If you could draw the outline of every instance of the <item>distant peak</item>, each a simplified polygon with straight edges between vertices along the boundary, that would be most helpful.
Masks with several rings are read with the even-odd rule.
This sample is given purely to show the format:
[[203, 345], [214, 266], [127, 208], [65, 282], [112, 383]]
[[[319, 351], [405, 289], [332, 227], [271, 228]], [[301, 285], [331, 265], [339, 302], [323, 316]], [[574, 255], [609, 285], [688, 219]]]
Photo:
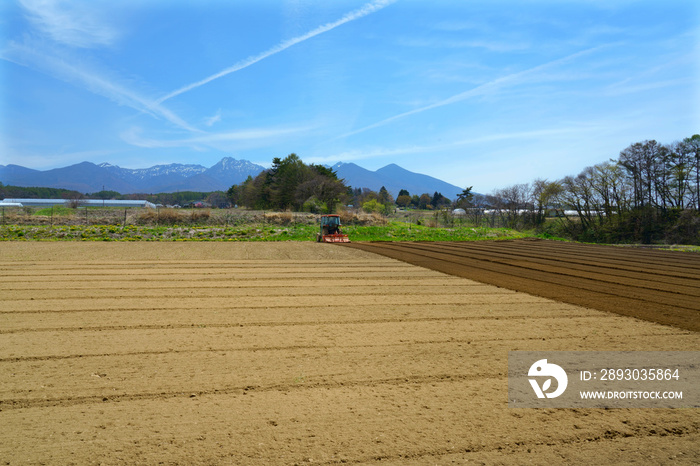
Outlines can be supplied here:
[[394, 163], [391, 163], [381, 168], [376, 171], [377, 173], [388, 172], [406, 172], [413, 173], [408, 170]]
[[337, 169], [341, 167], [348, 167], [353, 168], [351, 167], [363, 168], [358, 165], [352, 162], [339, 162], [332, 166], [333, 169]]
[[237, 165], [243, 162], [240, 162], [234, 158], [232, 157], [224, 157], [218, 162], [213, 166], [219, 166], [228, 167], [233, 165]]

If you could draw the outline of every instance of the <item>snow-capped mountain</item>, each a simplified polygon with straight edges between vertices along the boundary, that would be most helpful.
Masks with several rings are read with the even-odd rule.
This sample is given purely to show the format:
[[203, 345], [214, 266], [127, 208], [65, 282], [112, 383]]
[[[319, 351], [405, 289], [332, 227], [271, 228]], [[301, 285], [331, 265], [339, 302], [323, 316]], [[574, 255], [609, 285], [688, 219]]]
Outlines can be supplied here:
[[160, 186], [178, 185], [190, 178], [199, 175], [207, 170], [205, 166], [190, 164], [182, 164], [176, 163], [164, 165], [158, 165], [148, 168], [132, 169], [122, 168], [118, 166], [107, 163], [98, 164], [98, 167], [110, 172], [123, 181], [129, 183], [132, 187], [130, 191], [135, 192], [161, 192]]
[[145, 179], [162, 176], [168, 176], [173, 175], [187, 178], [204, 172], [208, 169], [202, 165], [190, 164], [181, 164], [177, 163], [162, 165], [156, 165], [149, 168], [131, 169], [122, 168], [118, 166], [107, 163], [102, 163], [97, 165], [99, 167], [119, 172], [124, 176], [132, 175], [136, 179]]
[[124, 194], [133, 193], [150, 193], [184, 191], [204, 191], [227, 190], [230, 186], [243, 182], [249, 175], [254, 177], [265, 168], [242, 159], [241, 161], [227, 156], [210, 168], [193, 164], [180, 164], [176, 163], [137, 169], [122, 168], [108, 163], [96, 164], [85, 162], [66, 167], [43, 171], [29, 169], [15, 165], [0, 166], [0, 182], [9, 185], [29, 187], [36, 186], [72, 189], [85, 193], [98, 192], [104, 189], [116, 191]]
[[[70, 189], [85, 193], [95, 193], [105, 189], [125, 194], [138, 193], [154, 193], [184, 191], [206, 192], [229, 189], [232, 185], [244, 182], [248, 176], [256, 177], [265, 168], [248, 161], [225, 157], [211, 167], [207, 168], [201, 165], [176, 163], [137, 169], [122, 168], [108, 163], [94, 164], [87, 161], [71, 166], [44, 171], [35, 170], [15, 165], [0, 166], [0, 182], [9, 185], [27, 187], [45, 187]], [[346, 184], [355, 188], [366, 187], [377, 191], [383, 186], [396, 197], [400, 189], [406, 189], [412, 194], [418, 194], [439, 192], [453, 200], [463, 189], [432, 177], [408, 171], [393, 163], [375, 171], [365, 169], [353, 163], [339, 163], [331, 167]]]
[[240, 182], [244, 181], [250, 175], [255, 176], [262, 171], [263, 167], [252, 163], [246, 160], [239, 160], [229, 157], [225, 157], [216, 164], [202, 172], [213, 179], [227, 182], [232, 177], [240, 180]]

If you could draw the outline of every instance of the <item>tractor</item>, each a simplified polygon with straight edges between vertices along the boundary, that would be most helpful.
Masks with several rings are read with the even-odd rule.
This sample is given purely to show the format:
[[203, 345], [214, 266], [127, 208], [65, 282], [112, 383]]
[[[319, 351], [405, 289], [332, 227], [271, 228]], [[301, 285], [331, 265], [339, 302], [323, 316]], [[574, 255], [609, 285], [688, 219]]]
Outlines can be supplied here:
[[342, 233], [340, 228], [341, 226], [339, 215], [335, 214], [330, 215], [322, 215], [320, 219], [320, 231], [317, 235], [317, 242], [336, 243], [349, 243], [350, 241], [347, 235]]

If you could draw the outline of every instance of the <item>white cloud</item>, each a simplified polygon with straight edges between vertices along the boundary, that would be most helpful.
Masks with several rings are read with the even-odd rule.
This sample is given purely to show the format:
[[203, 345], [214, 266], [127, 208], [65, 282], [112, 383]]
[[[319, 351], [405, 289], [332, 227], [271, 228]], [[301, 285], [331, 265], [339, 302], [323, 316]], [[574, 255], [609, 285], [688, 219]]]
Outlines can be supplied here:
[[207, 127], [211, 127], [212, 126], [216, 123], [221, 121], [222, 115], [222, 111], [223, 110], [219, 109], [216, 114], [210, 117], [206, 118], [204, 123]]
[[494, 133], [469, 137], [456, 138], [450, 141], [439, 144], [423, 145], [418, 144], [393, 147], [376, 147], [346, 151], [326, 156], [308, 157], [309, 161], [313, 163], [331, 163], [339, 161], [352, 161], [412, 154], [428, 154], [446, 151], [465, 146], [496, 142], [513, 141], [540, 140], [544, 138], [552, 138], [558, 136], [565, 136], [569, 138], [598, 132], [610, 126], [606, 124], [601, 124], [571, 123], [565, 126], [546, 128], [544, 129]]
[[409, 47], [432, 48], [470, 48], [483, 49], [493, 52], [505, 52], [520, 51], [530, 49], [531, 45], [526, 41], [521, 40], [517, 41], [512, 40], [508, 41], [501, 41], [477, 39], [465, 40], [459, 40], [444, 38], [401, 37], [396, 40], [399, 45]]
[[457, 20], [454, 19], [441, 21], [434, 25], [435, 30], [454, 32], [461, 32], [467, 30], [486, 31], [491, 32], [491, 28], [488, 24], [488, 22], [481, 21]]
[[19, 0], [20, 5], [24, 8], [29, 20], [39, 32], [57, 42], [66, 45], [82, 48], [91, 48], [99, 46], [108, 46], [114, 43], [121, 34], [101, 17], [99, 5], [92, 2], [73, 2], [62, 0]]
[[343, 138], [385, 125], [399, 119], [451, 104], [463, 101], [470, 98], [486, 95], [495, 92], [502, 87], [518, 85], [540, 72], [545, 71], [558, 65], [568, 62], [611, 45], [605, 45], [587, 49], [525, 70], [498, 78], [475, 87], [469, 90], [452, 96], [432, 104], [401, 113], [372, 124], [344, 134], [338, 137]]
[[652, 82], [642, 83], [635, 85], [629, 85], [629, 80], [625, 80], [622, 82], [609, 86], [605, 95], [612, 96], [616, 96], [626, 94], [639, 93], [662, 88], [691, 85], [697, 82], [695, 78], [687, 77], [683, 78], [674, 79]]
[[161, 103], [167, 100], [206, 84], [217, 79], [248, 67], [262, 60], [285, 50], [297, 44], [333, 29], [344, 24], [361, 18], [377, 11], [395, 2], [397, 0], [376, 0], [354, 11], [347, 14], [340, 19], [336, 21], [322, 25], [300, 36], [286, 40], [267, 50], [257, 55], [248, 58], [235, 64], [232, 66], [201, 80], [182, 87], [160, 98], [157, 102]]
[[118, 82], [84, 66], [76, 59], [54, 49], [43, 51], [38, 46], [28, 43], [21, 43], [11, 42], [8, 47], [0, 51], [0, 58], [13, 63], [31, 68], [61, 80], [81, 87], [93, 93], [107, 98], [120, 105], [124, 105], [157, 118], [162, 118], [179, 127], [194, 132], [201, 132], [173, 112], [160, 104], [126, 87]]
[[149, 148], [199, 147], [204, 146], [212, 146], [220, 143], [250, 141], [259, 141], [260, 145], [265, 145], [275, 138], [299, 134], [310, 130], [312, 127], [255, 128], [235, 131], [227, 131], [215, 133], [203, 133], [191, 137], [167, 139], [157, 139], [142, 136], [142, 132], [141, 128], [133, 127], [128, 130], [121, 133], [121, 138], [127, 143], [138, 147]]

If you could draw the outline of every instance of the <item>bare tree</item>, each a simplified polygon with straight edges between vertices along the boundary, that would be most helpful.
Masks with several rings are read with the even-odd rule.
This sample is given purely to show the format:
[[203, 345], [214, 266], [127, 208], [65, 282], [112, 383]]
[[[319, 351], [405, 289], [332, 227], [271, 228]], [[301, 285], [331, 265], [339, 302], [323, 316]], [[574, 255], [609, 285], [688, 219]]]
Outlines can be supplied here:
[[493, 195], [496, 203], [495, 207], [499, 214], [504, 225], [510, 228], [517, 228], [521, 219], [521, 212], [528, 209], [528, 201], [530, 198], [530, 184], [516, 184], [511, 186], [494, 191]]
[[556, 181], [551, 182], [544, 179], [536, 179], [532, 185], [531, 196], [535, 211], [535, 223], [539, 225], [543, 224], [548, 210], [552, 208], [557, 208], [553, 204], [563, 189], [561, 183]]
[[691, 137], [685, 138], [680, 144], [679, 150], [683, 153], [688, 162], [689, 170], [688, 176], [689, 180], [689, 204], [699, 211], [700, 211], [700, 135], [696, 134]]

